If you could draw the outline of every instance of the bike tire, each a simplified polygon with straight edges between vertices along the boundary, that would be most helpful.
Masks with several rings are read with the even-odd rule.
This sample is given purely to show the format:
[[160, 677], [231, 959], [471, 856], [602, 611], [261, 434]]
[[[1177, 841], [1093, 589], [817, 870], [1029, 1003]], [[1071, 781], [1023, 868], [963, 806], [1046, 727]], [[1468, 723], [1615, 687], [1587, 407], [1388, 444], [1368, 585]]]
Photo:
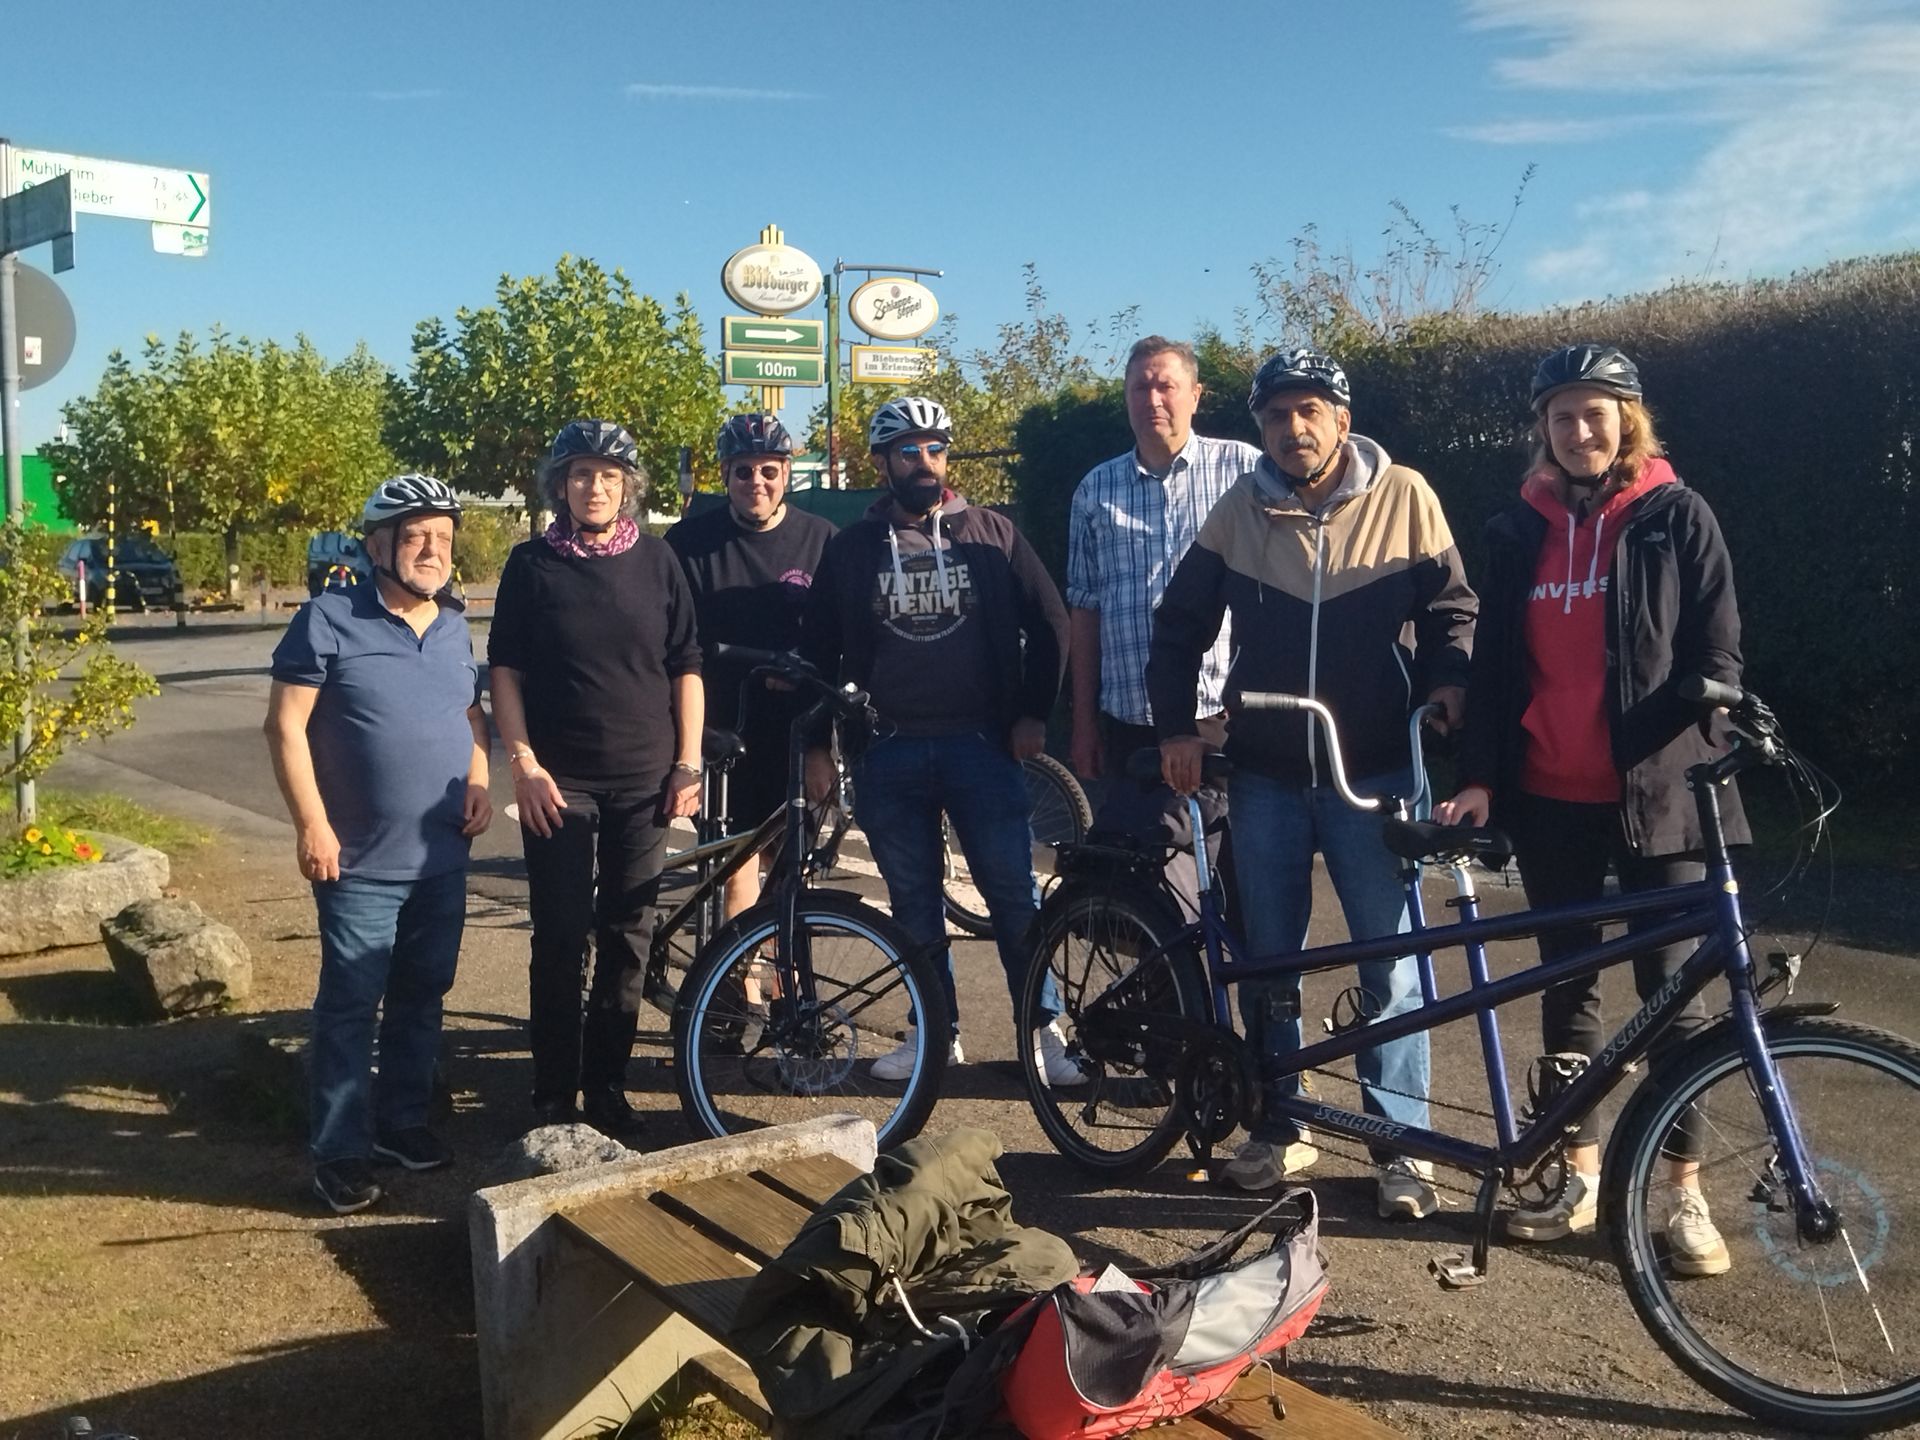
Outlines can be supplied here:
[[[1033, 844], [1054, 847], [1083, 843], [1092, 826], [1091, 802], [1070, 770], [1058, 760], [1043, 753], [1023, 760], [1023, 774], [1028, 793]], [[942, 816], [944, 877], [941, 895], [947, 920], [963, 932], [981, 939], [991, 936], [991, 918], [982, 899], [970, 884], [964, 858], [949, 821]]]
[[[1636, 1093], [1617, 1129], [1601, 1197], [1612, 1246], [1630, 1302], [1658, 1345], [1689, 1376], [1720, 1399], [1765, 1423], [1819, 1433], [1866, 1434], [1920, 1420], [1920, 1356], [1911, 1339], [1920, 1329], [1920, 1192], [1912, 1139], [1920, 1130], [1920, 1046], [1882, 1030], [1823, 1018], [1795, 1016], [1770, 1019], [1766, 1039], [1804, 1144], [1841, 1223], [1837, 1237], [1822, 1243], [1800, 1239], [1789, 1189], [1772, 1162], [1778, 1149], [1759, 1106], [1736, 1035], [1722, 1031], [1703, 1036], [1670, 1058]], [[1666, 1213], [1676, 1193], [1667, 1175], [1684, 1120], [1694, 1128], [1698, 1183], [1728, 1252], [1725, 1273], [1688, 1279], [1670, 1273], [1674, 1253], [1665, 1244]]]
[[1039, 917], [1033, 954], [1021, 991], [1018, 1034], [1030, 1037], [1044, 1022], [1043, 990], [1051, 976], [1061, 1010], [1057, 1022], [1069, 1056], [1078, 1062], [1087, 1080], [1077, 1087], [1052, 1087], [1046, 1082], [1031, 1044], [1019, 1044], [1019, 1061], [1034, 1114], [1056, 1150], [1082, 1168], [1115, 1179], [1147, 1173], [1165, 1158], [1184, 1130], [1172, 1083], [1185, 1049], [1178, 1041], [1150, 1041], [1123, 1054], [1106, 1045], [1089, 1054], [1084, 1021], [1090, 1004], [1126, 985], [1117, 997], [1121, 1009], [1169, 1013], [1197, 1022], [1210, 1018], [1200, 959], [1190, 942], [1172, 943], [1185, 927], [1164, 904], [1103, 887], [1071, 887], [1055, 893]]
[[[722, 927], [691, 967], [674, 1011], [673, 1028], [676, 1082], [686, 1123], [700, 1136], [718, 1137], [835, 1113], [854, 1113], [873, 1121], [880, 1150], [908, 1140], [923, 1127], [938, 1097], [949, 1053], [951, 1018], [942, 978], [928, 954], [890, 916], [848, 893], [810, 889], [801, 896], [795, 923], [808, 942], [816, 994], [813, 1006], [782, 1008], [768, 955], [778, 941], [778, 901], [752, 906]], [[921, 1042], [916, 1068], [904, 1082], [872, 1079], [868, 1062], [887, 1051], [911, 1027]]]

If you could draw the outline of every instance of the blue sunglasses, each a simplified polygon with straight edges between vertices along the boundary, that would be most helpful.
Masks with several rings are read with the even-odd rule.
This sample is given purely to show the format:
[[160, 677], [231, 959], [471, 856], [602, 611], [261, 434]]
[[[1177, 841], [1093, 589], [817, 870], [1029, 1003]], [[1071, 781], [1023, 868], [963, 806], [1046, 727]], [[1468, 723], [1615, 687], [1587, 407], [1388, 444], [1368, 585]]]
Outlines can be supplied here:
[[929, 456], [941, 455], [949, 450], [950, 446], [947, 442], [930, 442], [925, 444], [902, 444], [897, 447], [895, 453], [904, 458], [911, 460], [919, 458], [923, 453]]

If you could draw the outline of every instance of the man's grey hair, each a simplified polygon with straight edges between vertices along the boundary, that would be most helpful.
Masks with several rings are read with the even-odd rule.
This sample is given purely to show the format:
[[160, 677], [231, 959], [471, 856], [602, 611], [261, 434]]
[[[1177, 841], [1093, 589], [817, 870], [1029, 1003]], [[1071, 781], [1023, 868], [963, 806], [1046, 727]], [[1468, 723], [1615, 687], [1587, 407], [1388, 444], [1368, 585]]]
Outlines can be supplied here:
[[1172, 339], [1155, 333], [1136, 341], [1130, 348], [1123, 373], [1130, 375], [1135, 365], [1163, 354], [1174, 354], [1183, 361], [1193, 379], [1198, 380], [1198, 362], [1196, 353], [1191, 343]]

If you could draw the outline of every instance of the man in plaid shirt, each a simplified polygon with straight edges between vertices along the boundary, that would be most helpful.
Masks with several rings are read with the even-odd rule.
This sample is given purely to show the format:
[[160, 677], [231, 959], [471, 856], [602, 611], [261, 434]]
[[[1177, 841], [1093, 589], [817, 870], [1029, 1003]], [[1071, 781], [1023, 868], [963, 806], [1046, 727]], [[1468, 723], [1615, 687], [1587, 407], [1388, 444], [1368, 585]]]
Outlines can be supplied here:
[[[1190, 425], [1203, 391], [1192, 345], [1153, 335], [1132, 346], [1125, 371], [1126, 402], [1136, 447], [1090, 470], [1077, 487], [1071, 505], [1067, 597], [1071, 629], [1072, 765], [1083, 778], [1115, 777], [1098, 823], [1134, 833], [1148, 832], [1164, 814], [1174, 820], [1174, 834], [1184, 834], [1184, 807], [1168, 788], [1146, 797], [1119, 778], [1128, 753], [1158, 744], [1144, 678], [1155, 606], [1214, 504], [1259, 460], [1260, 451], [1249, 443], [1195, 436]], [[1232, 647], [1229, 627], [1224, 627], [1201, 667], [1198, 698], [1199, 732], [1216, 747], [1225, 742], [1223, 688]], [[1190, 856], [1175, 855], [1168, 874], [1183, 897], [1194, 904], [1196, 885]], [[1224, 796], [1202, 797], [1208, 821], [1224, 811]]]

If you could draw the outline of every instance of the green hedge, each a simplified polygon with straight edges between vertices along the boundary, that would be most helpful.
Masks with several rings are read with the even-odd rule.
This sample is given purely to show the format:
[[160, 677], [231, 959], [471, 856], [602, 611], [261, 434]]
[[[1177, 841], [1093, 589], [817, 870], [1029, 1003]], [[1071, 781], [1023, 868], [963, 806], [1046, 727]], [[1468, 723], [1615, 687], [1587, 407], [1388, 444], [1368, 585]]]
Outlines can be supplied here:
[[[1353, 380], [1355, 427], [1428, 476], [1441, 497], [1474, 578], [1481, 573], [1481, 533], [1487, 517], [1515, 497], [1524, 466], [1529, 380], [1540, 355], [1561, 344], [1591, 339], [1619, 345], [1638, 363], [1673, 466], [1714, 505], [1734, 559], [1750, 685], [1768, 697], [1802, 748], [1845, 783], [1920, 793], [1920, 767], [1911, 754], [1920, 732], [1920, 606], [1912, 577], [1920, 514], [1914, 447], [1920, 428], [1920, 253], [1846, 263], [1777, 281], [1687, 287], [1572, 309], [1429, 325], [1397, 341], [1367, 344], [1338, 355]], [[1064, 562], [1066, 510], [1073, 486], [1088, 467], [1130, 445], [1117, 388], [1062, 396], [1022, 417], [1015, 477], [1024, 523], [1057, 574]], [[1215, 343], [1203, 349], [1203, 377], [1211, 388], [1195, 427], [1203, 433], [1251, 436], [1243, 401], [1255, 355]]]

